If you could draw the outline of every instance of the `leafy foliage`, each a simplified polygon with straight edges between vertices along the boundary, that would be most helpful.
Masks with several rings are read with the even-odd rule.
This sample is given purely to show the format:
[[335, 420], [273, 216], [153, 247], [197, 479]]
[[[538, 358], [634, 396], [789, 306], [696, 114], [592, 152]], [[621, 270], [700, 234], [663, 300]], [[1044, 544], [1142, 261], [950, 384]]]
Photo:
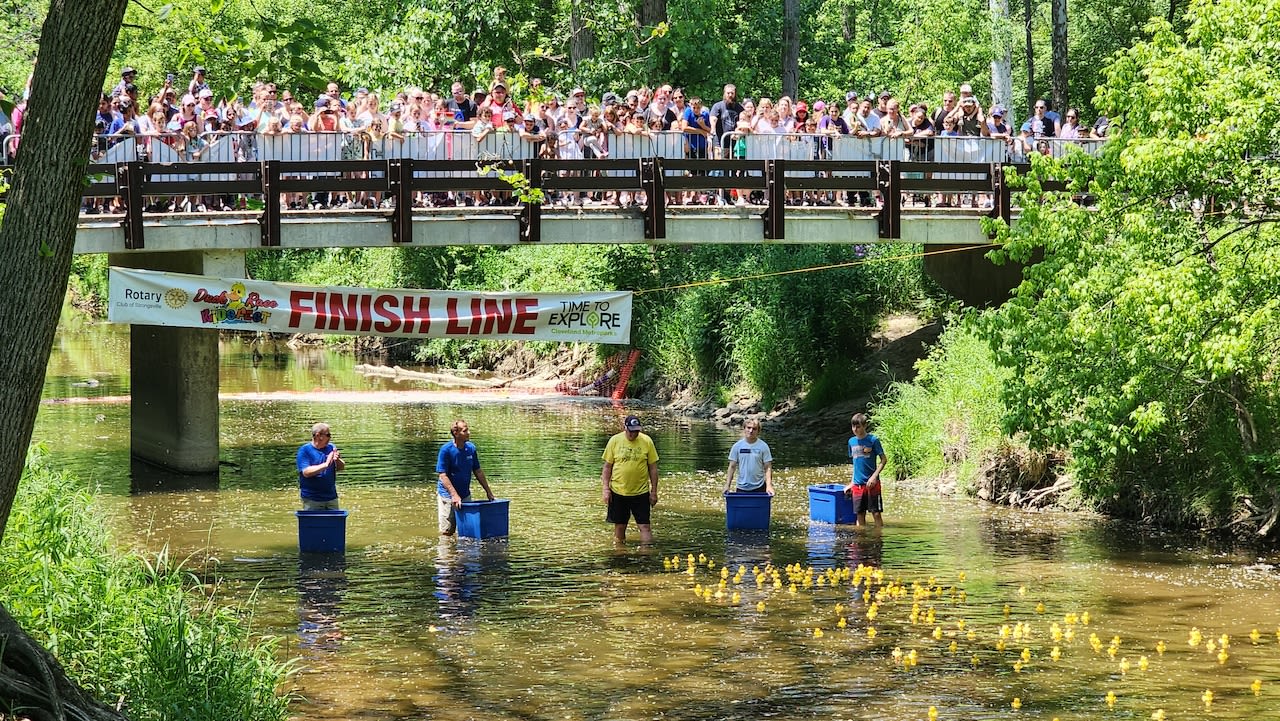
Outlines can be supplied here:
[[162, 555], [152, 563], [114, 550], [88, 492], [78, 489], [75, 481], [50, 470], [38, 451], [32, 451], [0, 551], [0, 597], [18, 622], [60, 660], [70, 676], [100, 699], [113, 704], [120, 698], [129, 717], [145, 721], [180, 718], [195, 721], [233, 718], [248, 721], [283, 721], [289, 700], [275, 691], [285, 678], [287, 669], [275, 660], [274, 641], [250, 636], [243, 613], [221, 607], [202, 594], [202, 584]]
[[[1280, 2], [1250, 2], [1195, 3], [1185, 39], [1177, 36], [1163, 19], [1151, 22], [1149, 39], [1134, 46], [1112, 65], [1098, 97], [1103, 110], [1125, 122], [1101, 158], [1039, 163], [1028, 180], [1021, 223], [1008, 237], [1007, 256], [1024, 261], [1037, 249], [1045, 258], [1027, 270], [1016, 298], [984, 319], [998, 362], [1013, 372], [1005, 388], [1006, 430], [1026, 433], [1033, 444], [1070, 448], [1080, 468], [1081, 492], [1120, 512], [1206, 524], [1246, 519], [1265, 533], [1275, 527], [1277, 423], [1279, 417], [1280, 253], [1274, 221], [1278, 169], [1274, 163], [1280, 108], [1280, 79], [1270, 68], [1280, 61], [1280, 45], [1268, 40], [1280, 31]], [[1066, 194], [1041, 195], [1041, 180], [1053, 174], [1072, 176], [1076, 194], [1087, 188], [1097, 199], [1098, 211], [1083, 210]]]

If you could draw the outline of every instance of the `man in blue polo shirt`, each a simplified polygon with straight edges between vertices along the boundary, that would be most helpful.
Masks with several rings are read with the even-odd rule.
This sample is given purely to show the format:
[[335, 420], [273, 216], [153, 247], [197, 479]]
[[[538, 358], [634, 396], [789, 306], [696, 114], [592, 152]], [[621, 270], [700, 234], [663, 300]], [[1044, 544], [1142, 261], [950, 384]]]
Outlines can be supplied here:
[[296, 455], [296, 464], [299, 476], [300, 493], [304, 510], [310, 511], [325, 510], [336, 510], [340, 509], [336, 487], [336, 472], [345, 469], [345, 463], [335, 445], [331, 443], [331, 429], [326, 423], [316, 423], [312, 428], [312, 441], [300, 447]]
[[463, 503], [471, 500], [471, 481], [473, 474], [486, 493], [487, 500], [492, 501], [494, 497], [480, 464], [476, 447], [470, 440], [469, 427], [466, 421], [460, 419], [454, 421], [451, 427], [452, 440], [440, 448], [436, 470], [438, 474], [438, 517], [441, 536], [452, 536], [456, 531], [456, 513]]

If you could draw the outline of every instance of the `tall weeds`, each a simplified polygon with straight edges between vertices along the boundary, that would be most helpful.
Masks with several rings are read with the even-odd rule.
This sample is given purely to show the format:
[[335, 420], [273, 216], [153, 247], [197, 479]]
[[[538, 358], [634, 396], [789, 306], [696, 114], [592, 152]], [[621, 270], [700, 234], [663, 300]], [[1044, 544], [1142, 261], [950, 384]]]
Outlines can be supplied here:
[[153, 564], [115, 550], [87, 491], [79, 490], [75, 481], [48, 468], [38, 451], [32, 451], [0, 551], [0, 599], [25, 630], [56, 655], [71, 677], [108, 704], [122, 701], [125, 712], [137, 721], [278, 721], [287, 717], [289, 698], [278, 691], [290, 668], [275, 659], [275, 641], [250, 634], [246, 608], [222, 608], [203, 595], [198, 581], [179, 566], [174, 568], [163, 554]]
[[957, 319], [945, 331], [926, 359], [917, 362], [918, 377], [911, 383], [895, 382], [872, 414], [877, 434], [884, 439], [895, 473], [901, 476], [935, 476], [954, 469], [962, 485], [971, 482], [986, 452], [994, 450], [1004, 437], [1001, 427], [1004, 407], [1000, 399], [1000, 389], [1009, 372], [997, 366], [989, 347], [967, 320]]

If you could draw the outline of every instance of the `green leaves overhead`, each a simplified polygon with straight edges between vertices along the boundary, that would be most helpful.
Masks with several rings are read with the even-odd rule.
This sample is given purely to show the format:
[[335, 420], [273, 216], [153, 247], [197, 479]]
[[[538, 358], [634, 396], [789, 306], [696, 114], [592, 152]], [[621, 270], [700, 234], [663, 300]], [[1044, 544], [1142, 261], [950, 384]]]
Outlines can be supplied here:
[[[1108, 84], [1098, 92], [1099, 105], [1121, 123], [1103, 157], [1038, 163], [1026, 183], [1021, 221], [1009, 236], [1005, 252], [1023, 260], [1040, 251], [1044, 260], [1028, 269], [1016, 299], [985, 317], [985, 330], [1000, 363], [1014, 371], [1004, 393], [1007, 431], [1025, 433], [1034, 444], [1071, 448], [1079, 465], [1086, 494], [1123, 506], [1125, 493], [1153, 494], [1153, 486], [1125, 479], [1171, 476], [1186, 480], [1161, 482], [1168, 492], [1205, 500], [1182, 510], [1201, 519], [1227, 519], [1241, 497], [1265, 508], [1276, 502], [1274, 474], [1280, 406], [1280, 237], [1276, 227], [1276, 128], [1280, 126], [1280, 80], [1274, 71], [1280, 53], [1280, 2], [1228, 1], [1195, 5], [1186, 39], [1180, 39], [1163, 19], [1150, 23], [1150, 38], [1124, 53], [1107, 72]], [[1066, 194], [1044, 198], [1038, 182], [1053, 175], [1096, 179], [1089, 188], [1098, 210], [1085, 210]]]

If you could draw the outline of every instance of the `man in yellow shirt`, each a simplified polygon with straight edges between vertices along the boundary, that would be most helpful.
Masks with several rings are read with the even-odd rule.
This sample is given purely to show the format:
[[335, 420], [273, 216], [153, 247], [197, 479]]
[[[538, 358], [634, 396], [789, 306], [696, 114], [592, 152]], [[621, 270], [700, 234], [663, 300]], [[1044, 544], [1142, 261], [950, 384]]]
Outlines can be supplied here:
[[650, 509], [658, 503], [658, 454], [650, 437], [641, 432], [641, 422], [635, 415], [626, 417], [623, 424], [624, 430], [609, 439], [602, 457], [604, 464], [602, 471], [602, 499], [607, 508], [606, 521], [615, 524], [615, 543], [623, 544], [629, 519], [634, 516], [643, 544], [652, 543]]

